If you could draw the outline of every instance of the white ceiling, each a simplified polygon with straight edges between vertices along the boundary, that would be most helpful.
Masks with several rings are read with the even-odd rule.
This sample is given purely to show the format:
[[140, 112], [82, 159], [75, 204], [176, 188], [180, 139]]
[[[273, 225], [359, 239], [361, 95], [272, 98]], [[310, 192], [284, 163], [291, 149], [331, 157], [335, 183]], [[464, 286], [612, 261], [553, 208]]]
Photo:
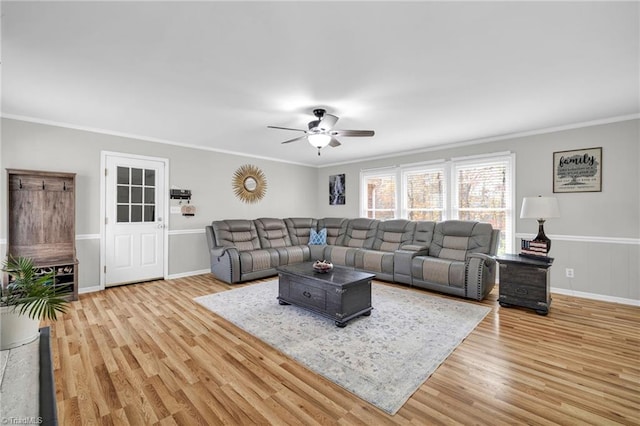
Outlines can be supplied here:
[[[317, 166], [517, 133], [639, 114], [639, 6], [639, 2], [235, 2], [2, 2], [2, 116], [12, 117], [240, 153]], [[282, 141], [298, 136], [295, 132], [267, 129], [267, 125], [304, 128], [318, 105], [340, 117], [336, 129], [375, 129], [374, 138], [342, 138], [342, 147], [324, 149], [320, 158], [306, 141], [283, 145]]]

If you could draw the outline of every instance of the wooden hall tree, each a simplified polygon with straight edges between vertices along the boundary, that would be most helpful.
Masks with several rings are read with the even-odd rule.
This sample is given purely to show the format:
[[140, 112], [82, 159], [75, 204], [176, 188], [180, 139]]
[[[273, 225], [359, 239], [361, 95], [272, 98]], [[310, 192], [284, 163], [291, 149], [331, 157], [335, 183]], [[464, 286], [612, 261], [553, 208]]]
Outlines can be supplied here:
[[54, 285], [61, 290], [69, 288], [71, 292], [69, 297], [73, 300], [78, 300], [78, 262], [76, 258], [75, 239], [75, 173], [70, 173], [7, 169], [8, 177], [8, 238], [7, 255], [15, 257], [27, 257], [33, 259], [36, 266], [42, 273], [54, 272]]

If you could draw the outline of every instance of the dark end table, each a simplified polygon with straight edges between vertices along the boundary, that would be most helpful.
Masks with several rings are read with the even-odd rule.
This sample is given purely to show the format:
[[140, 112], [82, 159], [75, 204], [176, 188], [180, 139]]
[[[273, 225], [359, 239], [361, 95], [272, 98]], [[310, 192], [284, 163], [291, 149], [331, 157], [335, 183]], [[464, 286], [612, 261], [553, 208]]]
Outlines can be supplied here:
[[540, 315], [547, 315], [551, 306], [550, 287], [550, 268], [553, 262], [553, 258], [543, 258], [539, 259], [511, 254], [495, 256], [496, 260], [499, 264], [499, 294], [498, 303], [503, 307], [519, 306], [533, 309]]

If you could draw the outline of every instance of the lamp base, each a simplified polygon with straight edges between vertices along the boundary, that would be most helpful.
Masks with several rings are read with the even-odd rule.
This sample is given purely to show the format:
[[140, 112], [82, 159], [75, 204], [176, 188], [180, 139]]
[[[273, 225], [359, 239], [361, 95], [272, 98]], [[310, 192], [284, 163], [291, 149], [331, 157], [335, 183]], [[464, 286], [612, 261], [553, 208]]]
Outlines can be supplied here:
[[539, 226], [538, 233], [534, 240], [532, 241], [537, 242], [544, 242], [547, 246], [547, 253], [550, 252], [551, 245], [551, 241], [545, 234], [543, 225], [544, 225], [545, 220], [543, 219], [538, 219]]

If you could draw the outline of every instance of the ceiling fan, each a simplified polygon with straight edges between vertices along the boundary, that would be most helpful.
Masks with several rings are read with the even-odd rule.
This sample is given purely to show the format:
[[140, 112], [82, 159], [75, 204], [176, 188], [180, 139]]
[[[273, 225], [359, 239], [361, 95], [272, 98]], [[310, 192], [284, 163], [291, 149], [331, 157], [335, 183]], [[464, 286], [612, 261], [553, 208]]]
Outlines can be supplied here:
[[269, 128], [298, 131], [305, 133], [305, 135], [282, 142], [284, 144], [298, 141], [306, 138], [311, 145], [318, 149], [318, 155], [320, 155], [320, 150], [328, 145], [332, 147], [340, 146], [341, 144], [336, 138], [336, 136], [355, 137], [372, 137], [376, 133], [372, 130], [332, 130], [339, 118], [334, 115], [326, 113], [325, 109], [318, 108], [313, 110], [316, 120], [313, 120], [308, 123], [308, 130], [290, 128], [275, 126], [266, 126]]

